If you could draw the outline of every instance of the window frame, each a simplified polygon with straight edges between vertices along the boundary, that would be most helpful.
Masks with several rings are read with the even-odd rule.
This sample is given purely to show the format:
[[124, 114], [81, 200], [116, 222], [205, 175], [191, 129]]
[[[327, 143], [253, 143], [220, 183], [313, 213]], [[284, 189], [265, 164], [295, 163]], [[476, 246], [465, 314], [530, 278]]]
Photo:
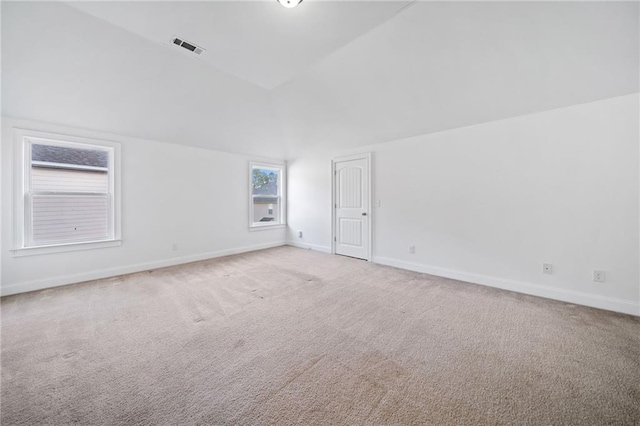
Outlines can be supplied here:
[[[120, 246], [122, 241], [121, 230], [121, 187], [120, 144], [116, 142], [24, 129], [14, 129], [14, 149], [15, 157], [13, 174], [14, 180], [14, 248], [12, 252], [14, 256], [25, 256], [109, 247]], [[65, 241], [40, 244], [36, 244], [31, 241], [31, 234], [32, 230], [30, 204], [33, 197], [31, 190], [31, 147], [33, 143], [41, 143], [46, 145], [76, 148], [97, 149], [109, 151], [108, 181], [109, 185], [107, 199], [109, 210], [108, 224], [109, 236], [105, 239], [90, 239], [79, 241]]]
[[[287, 226], [286, 215], [286, 163], [281, 163], [258, 161], [250, 161], [248, 173], [249, 180], [248, 184], [249, 216], [249, 230], [254, 231], [274, 229], [284, 228]], [[255, 222], [253, 217], [254, 211], [253, 202], [254, 198], [253, 191], [253, 172], [254, 168], [263, 168], [279, 171], [278, 190], [280, 221], [276, 223], [268, 222]]]

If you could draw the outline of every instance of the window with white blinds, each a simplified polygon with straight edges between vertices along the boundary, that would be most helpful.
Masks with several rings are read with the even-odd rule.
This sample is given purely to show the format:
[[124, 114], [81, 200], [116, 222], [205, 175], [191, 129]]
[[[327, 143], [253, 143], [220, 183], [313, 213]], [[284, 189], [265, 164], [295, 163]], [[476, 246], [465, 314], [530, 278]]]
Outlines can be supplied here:
[[24, 249], [81, 243], [112, 241], [119, 239], [116, 191], [116, 143], [90, 143], [29, 136], [23, 136], [20, 147], [23, 154], [22, 211], [22, 240], [18, 248]]

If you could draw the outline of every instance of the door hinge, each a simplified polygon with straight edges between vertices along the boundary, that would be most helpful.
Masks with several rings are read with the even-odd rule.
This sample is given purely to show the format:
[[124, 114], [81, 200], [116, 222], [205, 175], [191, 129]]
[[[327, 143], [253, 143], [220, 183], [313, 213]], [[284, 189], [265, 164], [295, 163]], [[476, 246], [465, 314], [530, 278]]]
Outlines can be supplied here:
[[334, 242], [338, 240], [337, 239], [334, 235]]
[[337, 204], [334, 204], [334, 208], [338, 209], [337, 208]]

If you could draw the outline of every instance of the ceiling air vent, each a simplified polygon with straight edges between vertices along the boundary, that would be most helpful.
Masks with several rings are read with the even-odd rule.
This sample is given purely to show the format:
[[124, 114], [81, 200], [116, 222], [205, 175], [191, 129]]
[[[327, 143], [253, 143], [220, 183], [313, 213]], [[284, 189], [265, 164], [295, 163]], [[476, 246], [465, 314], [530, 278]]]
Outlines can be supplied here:
[[194, 44], [181, 39], [176, 37], [172, 38], [172, 43], [183, 48], [188, 50], [198, 55], [201, 55], [204, 51], [204, 49]]

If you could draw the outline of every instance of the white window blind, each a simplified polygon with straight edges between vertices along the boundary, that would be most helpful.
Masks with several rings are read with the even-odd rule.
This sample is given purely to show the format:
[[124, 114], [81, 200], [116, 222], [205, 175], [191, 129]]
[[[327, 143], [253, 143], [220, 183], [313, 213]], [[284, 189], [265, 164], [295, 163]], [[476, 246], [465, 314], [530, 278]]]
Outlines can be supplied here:
[[37, 244], [89, 240], [99, 240], [109, 238], [109, 202], [107, 194], [103, 195], [86, 195], [82, 194], [66, 195], [33, 195], [31, 199], [32, 209], [32, 242]]

